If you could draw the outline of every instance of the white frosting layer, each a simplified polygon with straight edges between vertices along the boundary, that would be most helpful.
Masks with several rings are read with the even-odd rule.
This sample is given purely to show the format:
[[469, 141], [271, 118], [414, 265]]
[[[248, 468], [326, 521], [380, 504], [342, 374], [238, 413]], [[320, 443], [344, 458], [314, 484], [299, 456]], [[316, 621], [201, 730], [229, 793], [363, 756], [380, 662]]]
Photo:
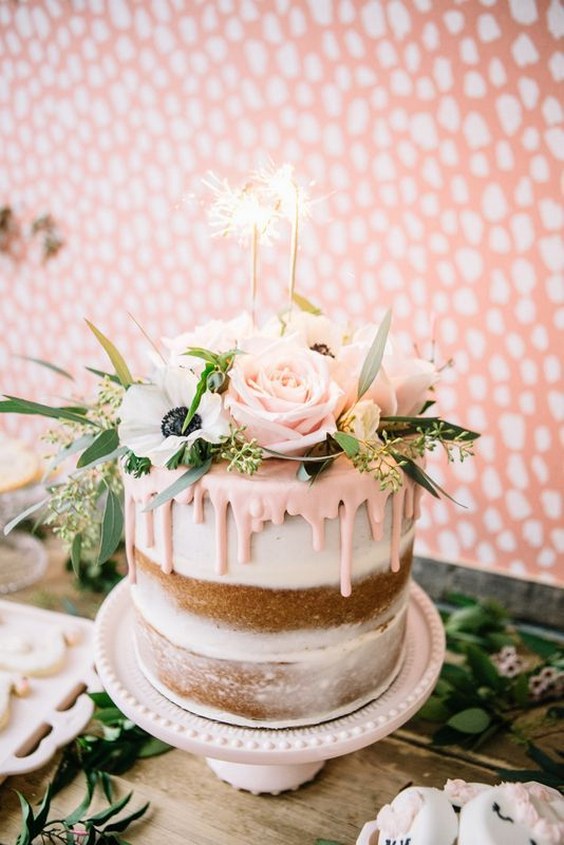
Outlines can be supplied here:
[[[405, 538], [418, 514], [418, 492], [414, 483], [408, 478], [393, 496], [389, 490], [382, 490], [370, 474], [357, 472], [349, 463], [340, 459], [316, 481], [314, 488], [296, 478], [294, 467], [283, 461], [274, 461], [253, 477], [236, 476], [217, 466], [153, 510], [154, 497], [180, 481], [182, 474], [156, 470], [138, 479], [125, 476], [126, 522], [126, 545], [131, 580], [136, 581], [135, 548], [142, 550], [167, 573], [173, 571], [215, 581], [217, 575], [232, 577], [234, 583], [248, 583], [260, 586], [299, 586], [305, 561], [317, 560], [319, 565], [312, 581], [309, 568], [304, 586], [334, 584], [335, 561], [339, 561], [340, 585], [342, 596], [350, 596], [353, 578], [384, 569], [399, 570], [401, 551], [406, 549], [412, 537]], [[260, 573], [247, 582], [249, 573], [263, 568], [270, 565], [265, 581]], [[287, 571], [288, 563], [298, 568]]]
[[397, 628], [405, 610], [405, 597], [402, 593], [379, 620], [376, 629], [374, 619], [363, 625], [350, 624], [329, 628], [274, 632], [238, 631], [194, 615], [176, 606], [157, 583], [140, 572], [136, 584], [131, 587], [132, 599], [140, 614], [161, 634], [173, 644], [199, 654], [230, 660], [243, 660], [256, 662], [281, 661], [308, 661], [312, 664], [330, 649], [334, 650], [334, 660], [342, 659], [345, 652], [360, 642], [367, 643], [381, 635], [381, 626], [387, 625], [391, 632]]
[[[340, 525], [339, 520], [327, 520], [325, 528], [325, 545], [316, 551], [313, 547], [311, 526], [300, 516], [286, 516], [282, 525], [266, 523], [260, 532], [251, 536], [251, 559], [247, 562], [239, 562], [237, 555], [237, 530], [232, 513], [227, 511], [227, 571], [220, 575], [222, 583], [282, 589], [301, 589], [319, 586], [338, 586], [341, 580]], [[195, 523], [193, 517], [193, 506], [175, 503], [172, 509], [172, 527], [174, 571], [182, 575], [200, 580], [217, 581], [218, 575], [215, 564], [215, 513], [209, 502], [204, 503], [204, 522]], [[359, 508], [355, 516], [352, 545], [353, 577], [360, 580], [370, 574], [389, 571], [390, 565], [390, 538], [392, 515], [390, 501], [386, 508], [381, 540], [374, 540], [364, 504]], [[152, 532], [147, 531], [147, 515], [143, 513], [141, 504], [136, 504], [136, 547], [150, 560], [160, 565], [164, 557], [166, 530], [157, 512], [152, 523]], [[404, 555], [414, 540], [414, 523], [406, 523], [407, 529], [400, 539], [399, 556]]]

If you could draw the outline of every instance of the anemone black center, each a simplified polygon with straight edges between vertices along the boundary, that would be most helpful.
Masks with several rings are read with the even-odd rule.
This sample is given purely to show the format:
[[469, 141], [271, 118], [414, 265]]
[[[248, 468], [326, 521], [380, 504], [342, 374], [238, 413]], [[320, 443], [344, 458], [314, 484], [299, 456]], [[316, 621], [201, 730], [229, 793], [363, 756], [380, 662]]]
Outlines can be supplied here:
[[319, 353], [320, 354], [334, 358], [335, 357], [328, 345], [324, 343], [314, 343], [310, 348], [310, 349]]
[[168, 411], [163, 418], [161, 422], [161, 431], [164, 437], [173, 436], [187, 436], [197, 429], [201, 428], [202, 422], [201, 418], [199, 414], [195, 414], [192, 418], [189, 424], [184, 431], [182, 429], [188, 412], [188, 408], [184, 406], [179, 406]]

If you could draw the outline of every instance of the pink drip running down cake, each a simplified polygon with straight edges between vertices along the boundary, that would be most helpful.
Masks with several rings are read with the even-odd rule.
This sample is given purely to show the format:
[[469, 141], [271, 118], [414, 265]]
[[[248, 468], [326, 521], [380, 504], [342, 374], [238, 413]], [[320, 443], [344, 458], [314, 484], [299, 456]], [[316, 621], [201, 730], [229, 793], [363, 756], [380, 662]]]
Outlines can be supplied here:
[[223, 721], [274, 727], [317, 722], [339, 716], [375, 698], [387, 688], [400, 668], [404, 645], [417, 491], [409, 480], [393, 495], [381, 491], [371, 475], [361, 475], [341, 458], [311, 486], [296, 479], [295, 464], [275, 460], [251, 477], [235, 476], [219, 465], [158, 510], [143, 511], [152, 496], [171, 483], [169, 471], [154, 471], [141, 479], [126, 477], [126, 524], [139, 661], [148, 678], [164, 695], [193, 712]]

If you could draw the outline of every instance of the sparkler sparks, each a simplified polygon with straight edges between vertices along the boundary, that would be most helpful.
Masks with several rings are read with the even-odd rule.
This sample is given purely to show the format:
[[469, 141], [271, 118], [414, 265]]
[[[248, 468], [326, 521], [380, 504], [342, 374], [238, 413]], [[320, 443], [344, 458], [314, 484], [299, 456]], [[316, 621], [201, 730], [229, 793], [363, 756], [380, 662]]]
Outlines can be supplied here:
[[261, 243], [269, 245], [278, 236], [277, 225], [280, 220], [288, 220], [291, 225], [291, 237], [289, 283], [289, 311], [292, 309], [295, 281], [300, 221], [308, 217], [310, 204], [308, 195], [295, 179], [292, 165], [286, 164], [278, 168], [272, 166], [256, 171], [243, 186], [233, 189], [226, 179], [221, 180], [212, 174], [204, 183], [215, 196], [210, 212], [210, 220], [218, 235], [225, 236], [234, 234], [243, 242], [249, 241], [251, 246], [251, 296], [253, 321], [255, 316], [258, 281], [259, 248]]

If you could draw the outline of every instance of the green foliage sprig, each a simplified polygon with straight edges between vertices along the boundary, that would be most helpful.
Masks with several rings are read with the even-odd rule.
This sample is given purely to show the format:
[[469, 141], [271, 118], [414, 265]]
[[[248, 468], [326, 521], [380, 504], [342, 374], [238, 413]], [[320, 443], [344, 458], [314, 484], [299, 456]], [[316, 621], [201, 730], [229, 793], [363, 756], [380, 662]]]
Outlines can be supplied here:
[[[93, 720], [86, 730], [65, 748], [53, 779], [47, 789], [36, 811], [24, 796], [18, 793], [22, 812], [22, 827], [15, 845], [31, 845], [39, 836], [42, 843], [79, 841], [91, 845], [128, 845], [120, 835], [130, 824], [143, 816], [148, 808], [148, 803], [128, 815], [116, 818], [131, 800], [132, 792], [118, 800], [114, 800], [111, 775], [124, 774], [137, 760], [168, 752], [170, 746], [148, 734], [128, 719], [115, 705], [107, 693], [92, 693], [91, 697], [96, 705]], [[78, 807], [64, 818], [49, 819], [52, 798], [82, 771], [86, 780], [86, 792]], [[94, 814], [87, 815], [98, 783], [110, 806]]]
[[89, 816], [88, 812], [92, 799], [91, 793], [66, 817], [49, 819], [52, 795], [52, 787], [48, 786], [38, 810], [34, 812], [33, 807], [23, 795], [18, 792], [23, 818], [23, 826], [16, 841], [16, 845], [31, 845], [39, 840], [43, 843], [75, 843], [79, 842], [83, 845], [129, 845], [120, 835], [131, 823], [141, 818], [146, 812], [149, 806], [148, 802], [128, 815], [116, 818], [127, 805], [132, 797], [132, 792], [103, 809]]
[[[499, 732], [505, 731], [527, 747], [528, 753], [545, 771], [534, 771], [534, 779], [560, 788], [564, 782], [564, 766], [551, 759], [536, 747], [518, 717], [541, 704], [561, 698], [564, 694], [564, 651], [558, 643], [547, 638], [520, 631], [511, 623], [505, 610], [494, 601], [479, 601], [455, 594], [450, 599], [458, 605], [454, 610], [443, 614], [449, 656], [445, 662], [433, 694], [419, 712], [418, 717], [442, 724], [434, 733], [432, 740], [435, 746], [454, 745], [477, 749]], [[562, 713], [561, 708], [549, 706], [541, 718], [550, 720]]]
[[233, 428], [229, 437], [224, 440], [220, 447], [220, 458], [228, 462], [227, 471], [237, 471], [244, 474], [253, 475], [261, 466], [263, 459], [263, 451], [255, 439], [247, 440], [244, 435], [244, 428]]

